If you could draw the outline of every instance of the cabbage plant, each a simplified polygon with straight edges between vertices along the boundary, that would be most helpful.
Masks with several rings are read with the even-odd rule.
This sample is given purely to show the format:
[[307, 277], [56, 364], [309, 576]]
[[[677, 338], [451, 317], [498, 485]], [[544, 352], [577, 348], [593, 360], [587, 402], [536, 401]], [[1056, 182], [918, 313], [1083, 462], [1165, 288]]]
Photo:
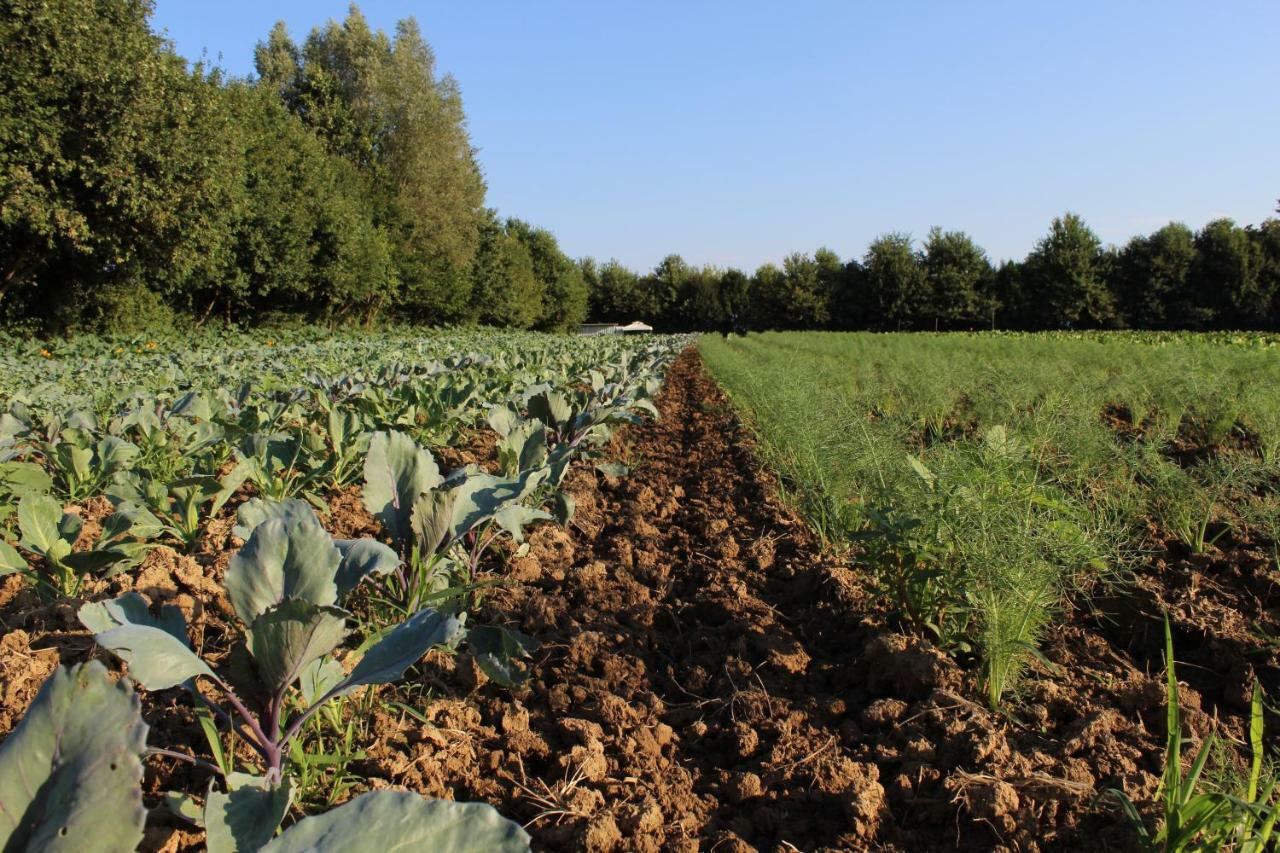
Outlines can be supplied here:
[[[253, 666], [233, 686], [191, 650], [181, 611], [166, 605], [154, 616], [141, 596], [131, 591], [111, 601], [88, 603], [79, 610], [80, 621], [94, 634], [97, 642], [128, 663], [131, 677], [147, 690], [162, 690], [182, 685], [196, 694], [262, 758], [268, 786], [280, 784], [288, 748], [306, 721], [328, 701], [364, 686], [396, 681], [433, 646], [451, 642], [461, 627], [457, 618], [425, 607], [381, 635], [351, 671], [291, 715], [288, 697], [346, 639], [349, 613], [338, 604], [368, 575], [387, 571], [399, 560], [387, 547], [368, 539], [335, 543], [314, 516], [296, 512], [285, 517], [271, 515], [260, 502], [261, 521], [253, 527], [244, 546], [233, 555], [225, 576], [226, 593], [244, 630], [243, 645]], [[205, 691], [200, 685], [212, 683], [218, 691]]]
[[68, 426], [56, 421], [47, 426], [45, 440], [35, 442], [35, 446], [44, 457], [58, 491], [69, 500], [78, 501], [98, 493], [119, 473], [130, 469], [140, 454], [139, 447], [119, 436], [107, 435], [99, 438], [96, 433], [96, 421], [91, 414], [78, 412], [68, 416]]
[[[75, 596], [86, 573], [108, 577], [139, 564], [149, 547], [148, 541], [159, 531], [154, 518], [136, 506], [124, 504], [104, 520], [102, 530], [94, 546], [88, 550], [72, 551], [82, 529], [82, 521], [79, 515], [64, 512], [61, 503], [49, 495], [28, 495], [19, 501], [16, 514], [20, 535], [17, 549], [0, 540], [0, 576], [13, 573], [24, 574], [44, 592], [57, 596]], [[29, 564], [18, 549], [28, 552], [38, 559], [35, 565]]]
[[409, 562], [397, 571], [400, 604], [408, 607], [433, 591], [431, 580], [443, 569], [456, 569], [465, 584], [473, 583], [482, 557], [502, 534], [522, 543], [524, 528], [537, 521], [551, 519], [550, 513], [523, 503], [550, 475], [545, 467], [534, 468], [509, 476], [491, 475], [471, 465], [443, 476], [430, 452], [400, 432], [378, 432], [373, 435], [365, 465], [364, 504], [379, 521]]
[[[148, 727], [141, 717], [139, 702], [127, 678], [113, 683], [102, 664], [94, 661], [71, 668], [61, 667], [43, 686], [20, 724], [0, 746], [0, 848], [7, 853], [68, 853], [85, 850], [118, 853], [135, 850], [142, 840], [146, 815], [141, 788]], [[212, 786], [190, 819], [204, 828], [209, 853], [300, 853], [304, 851], [388, 850], [400, 848], [513, 853], [529, 850], [529, 837], [519, 825], [502, 817], [490, 805], [427, 799], [411, 792], [385, 790], [366, 793], [325, 813], [301, 819], [277, 834], [293, 800], [291, 783], [267, 784], [265, 779], [232, 773], [225, 793]]]
[[203, 520], [214, 516], [231, 496], [238, 484], [228, 489], [216, 478], [206, 475], [179, 477], [168, 481], [159, 479], [146, 472], [135, 470], [121, 475], [106, 489], [106, 497], [118, 508], [124, 506], [134, 508], [135, 513], [146, 513], [160, 535], [169, 537], [185, 551], [191, 550], [198, 540]]
[[[385, 598], [401, 609], [411, 610], [432, 601], [464, 618], [478, 585], [476, 579], [482, 557], [504, 534], [519, 544], [524, 541], [524, 528], [535, 522], [553, 518], [549, 513], [524, 503], [550, 475], [547, 466], [535, 467], [510, 476], [493, 475], [469, 465], [442, 477], [431, 453], [400, 432], [374, 433], [365, 467], [364, 502], [408, 559], [379, 583]], [[513, 660], [528, 656], [536, 644], [530, 637], [500, 626], [468, 625], [465, 636], [485, 673], [500, 684], [511, 685], [521, 678]]]

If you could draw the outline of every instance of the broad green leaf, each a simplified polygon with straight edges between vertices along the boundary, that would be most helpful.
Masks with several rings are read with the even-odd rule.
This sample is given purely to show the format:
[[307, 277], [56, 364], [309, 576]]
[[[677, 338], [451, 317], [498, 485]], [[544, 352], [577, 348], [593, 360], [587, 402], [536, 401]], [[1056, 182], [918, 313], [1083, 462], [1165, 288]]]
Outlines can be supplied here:
[[127, 681], [112, 682], [100, 662], [94, 661], [68, 669], [61, 666], [42, 687], [23, 720], [0, 746], [0, 848], [9, 853], [49, 851], [53, 853], [76, 853], [89, 850], [113, 853], [134, 850], [142, 840], [145, 817], [141, 788], [147, 728], [140, 715], [140, 703]]
[[337, 590], [334, 578], [342, 557], [326, 532], [317, 524], [289, 524], [279, 519], [271, 519], [257, 526], [246, 543], [231, 559], [225, 577], [225, 586], [237, 614], [247, 624], [271, 607], [287, 598], [299, 598], [320, 606], [336, 604]]
[[28, 563], [16, 549], [4, 540], [0, 540], [0, 577], [16, 572], [26, 572], [29, 568]]
[[370, 792], [325, 813], [299, 821], [263, 848], [263, 853], [313, 853], [317, 851], [378, 851], [382, 853], [419, 850], [444, 851], [451, 853], [522, 853], [529, 850], [529, 837], [518, 824], [504, 818], [488, 804], [426, 799], [416, 793], [386, 790]]
[[274, 695], [294, 682], [304, 667], [335, 649], [346, 636], [346, 611], [332, 606], [319, 606], [300, 599], [290, 598], [258, 615], [246, 631], [246, 642], [263, 682]]
[[[121, 563], [137, 565], [145, 554], [145, 550], [148, 546], [141, 543], [132, 543], [141, 547], [142, 552], [131, 551], [123, 546], [117, 546], [112, 548], [68, 553], [58, 559], [61, 563], [79, 574], [92, 574], [110, 577], [127, 567], [120, 567]], [[105, 571], [116, 566], [116, 571]]]
[[70, 546], [76, 541], [83, 527], [83, 520], [80, 515], [73, 513], [64, 513], [58, 523], [58, 534], [60, 538]]
[[199, 475], [178, 479], [168, 484], [168, 492], [177, 500], [181, 502], [189, 502], [202, 503], [215, 497], [221, 488], [219, 481], [215, 477], [204, 475]]
[[204, 812], [198, 802], [192, 795], [180, 792], [170, 791], [165, 793], [163, 801], [166, 808], [175, 816], [198, 827], [204, 827]]
[[21, 535], [20, 545], [28, 550], [41, 555], [48, 553], [55, 543], [60, 541], [59, 524], [63, 516], [62, 505], [55, 499], [47, 495], [30, 495], [21, 499], [18, 504], [17, 516]]
[[206, 421], [210, 420], [213, 415], [211, 407], [198, 392], [188, 392], [173, 403], [169, 415], [191, 418]]
[[624, 464], [617, 462], [603, 462], [595, 465], [596, 470], [607, 476], [615, 478], [619, 478], [627, 476], [630, 471], [629, 467]]
[[402, 433], [380, 431], [373, 434], [364, 467], [365, 481], [363, 495], [365, 507], [380, 520], [389, 534], [398, 542], [407, 542], [411, 534], [410, 517], [412, 506], [418, 496], [440, 485], [442, 481], [437, 464], [428, 450], [419, 446], [408, 436]]
[[573, 449], [566, 446], [559, 446], [548, 455], [548, 467], [549, 473], [547, 479], [550, 484], [557, 487], [561, 485], [574, 457]]
[[436, 554], [450, 538], [453, 531], [453, 508], [455, 496], [455, 490], [436, 489], [418, 497], [412, 508], [411, 527], [417, 539], [420, 557], [427, 559]]
[[650, 415], [655, 420], [660, 420], [661, 416], [655, 404], [650, 400], [646, 398], [641, 398], [633, 401], [628, 405], [632, 408], [638, 408]]
[[94, 636], [98, 643], [129, 663], [129, 674], [148, 690], [162, 690], [178, 685], [198, 675], [214, 676], [210, 668], [185, 645], [164, 630], [148, 626], [124, 625]]
[[115, 436], [107, 436], [98, 442], [97, 448], [98, 464], [104, 476], [109, 476], [115, 472], [127, 469], [140, 454], [140, 450], [136, 445]]
[[393, 682], [402, 677], [405, 671], [434, 647], [452, 640], [460, 628], [459, 619], [428, 608], [418, 612], [389, 632], [367, 652], [347, 677], [331, 691], [333, 696], [345, 694], [360, 686]]
[[161, 605], [159, 617], [153, 616], [146, 599], [136, 591], [129, 591], [114, 599], [85, 603], [79, 610], [77, 615], [83, 625], [92, 633], [98, 634], [126, 624], [148, 625], [166, 631], [185, 644], [187, 640], [186, 626], [181, 610], [174, 605]]
[[556, 492], [553, 514], [557, 522], [566, 526], [571, 522], [576, 512], [576, 501], [572, 495], [564, 491]]
[[556, 429], [568, 422], [573, 414], [573, 409], [568, 399], [559, 391], [547, 391], [531, 397], [528, 403], [528, 410], [530, 417], [538, 419], [551, 429]]
[[451, 489], [453, 500], [451, 526], [451, 538], [458, 539], [480, 524], [492, 518], [502, 509], [522, 499], [536, 488], [548, 475], [547, 469], [527, 472], [515, 479], [504, 478], [482, 472], [470, 473]]
[[333, 540], [335, 546], [341, 554], [341, 560], [335, 576], [338, 598], [343, 598], [366, 577], [371, 574], [385, 575], [395, 570], [402, 563], [399, 555], [387, 545], [372, 539], [365, 538], [354, 540]]
[[0, 465], [0, 491], [7, 492], [19, 498], [32, 494], [44, 494], [49, 492], [54, 485], [48, 473], [37, 464], [29, 462], [7, 462]]
[[188, 646], [180, 611], [173, 607], [162, 610], [163, 616], [158, 619], [150, 615], [140, 594], [129, 592], [112, 601], [86, 603], [78, 613], [81, 622], [95, 634], [95, 640], [129, 664], [130, 676], [149, 690], [162, 690], [178, 685], [198, 675], [213, 676], [213, 672]]
[[528, 658], [538, 645], [534, 639], [520, 632], [497, 626], [480, 626], [466, 630], [466, 639], [481, 668], [490, 679], [505, 687], [512, 687], [522, 682], [526, 676], [523, 670], [514, 663], [518, 659]]
[[500, 510], [493, 516], [495, 523], [510, 535], [515, 542], [520, 543], [524, 541], [523, 528], [536, 521], [549, 520], [554, 519], [552, 515], [540, 509], [534, 509], [521, 504], [513, 504]]
[[257, 784], [240, 784], [225, 794], [210, 787], [203, 815], [203, 821], [207, 832], [206, 843], [208, 853], [255, 853], [271, 840], [289, 808], [293, 795], [293, 781], [287, 777], [283, 783], [273, 788], [256, 779]]
[[64, 441], [55, 448], [54, 455], [63, 471], [71, 473], [76, 481], [82, 482], [90, 476], [93, 457], [92, 449], [80, 446]]
[[291, 526], [295, 524], [308, 524], [321, 525], [314, 509], [307, 502], [295, 499], [288, 499], [281, 501], [268, 501], [261, 498], [254, 498], [240, 505], [237, 511], [237, 523], [231, 531], [234, 536], [247, 541], [256, 527], [268, 520], [280, 520]]
[[497, 444], [498, 453], [504, 472], [509, 476], [514, 476], [520, 472], [544, 466], [547, 458], [546, 435], [546, 426], [540, 421], [532, 419], [513, 425]]
[[487, 421], [491, 428], [501, 436], [507, 437], [522, 420], [517, 412], [513, 411], [510, 406], [496, 406], [488, 412]]
[[135, 503], [123, 502], [116, 506], [115, 511], [103, 521], [103, 528], [98, 540], [101, 544], [127, 535], [142, 540], [152, 539], [160, 535], [164, 526], [150, 511]]

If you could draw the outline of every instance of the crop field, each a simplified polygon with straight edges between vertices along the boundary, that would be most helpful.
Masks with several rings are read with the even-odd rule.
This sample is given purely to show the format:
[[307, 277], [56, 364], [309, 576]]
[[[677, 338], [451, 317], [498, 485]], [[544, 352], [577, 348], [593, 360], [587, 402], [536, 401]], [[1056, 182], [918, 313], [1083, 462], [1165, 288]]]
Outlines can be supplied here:
[[[701, 355], [749, 421], [789, 500], [830, 545], [848, 550], [857, 579], [829, 594], [867, 596], [897, 634], [874, 639], [861, 655], [876, 657], [893, 689], [868, 704], [861, 725], [885, 738], [878, 747], [907, 801], [943, 799], [987, 823], [997, 838], [1024, 848], [1059, 840], [1061, 832], [1101, 819], [1100, 794], [1135, 809], [1128, 837], [1141, 839], [1144, 825], [1188, 828], [1151, 842], [1157, 849], [1180, 849], [1203, 831], [1208, 847], [1265, 848], [1250, 828], [1275, 819], [1269, 778], [1275, 722], [1266, 699], [1278, 692], [1280, 500], [1280, 364], [1266, 337], [1171, 334], [913, 335], [779, 333], [737, 338], [704, 337]], [[1159, 682], [1170, 638], [1181, 685], [1181, 720]], [[1168, 732], [1193, 735], [1199, 746], [1183, 754], [1187, 773], [1166, 758]], [[1161, 799], [1172, 786], [1200, 796], [1180, 804]], [[1197, 810], [1213, 812], [1205, 827], [1190, 825]]]
[[303, 330], [164, 338], [72, 337], [53, 343], [0, 338], [0, 845], [7, 849], [279, 851], [387, 848], [518, 850], [925, 850], [1270, 849], [1277, 774], [1274, 697], [1280, 694], [1280, 357], [1270, 336], [1155, 334], [956, 334], [785, 333], [587, 338], [490, 331], [330, 333]]

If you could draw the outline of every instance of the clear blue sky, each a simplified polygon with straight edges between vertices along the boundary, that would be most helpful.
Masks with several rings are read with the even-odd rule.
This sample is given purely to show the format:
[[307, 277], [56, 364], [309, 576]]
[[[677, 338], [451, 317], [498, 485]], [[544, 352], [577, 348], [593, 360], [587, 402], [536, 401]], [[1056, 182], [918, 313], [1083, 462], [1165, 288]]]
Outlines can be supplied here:
[[[1254, 224], [1272, 215], [1280, 190], [1280, 1], [1257, 2], [749, 2], [366, 2], [359, 4], [373, 25], [390, 30], [399, 17], [416, 16], [441, 68], [458, 78], [493, 207], [551, 229], [569, 254], [618, 259], [643, 271], [672, 251], [692, 262], [747, 267], [826, 245], [845, 257], [860, 255], [873, 237], [897, 229], [922, 238], [932, 224], [969, 231], [994, 259], [1024, 256], [1057, 214], [1069, 209], [1081, 213], [1105, 241], [1118, 243], [1176, 218], [1196, 227], [1219, 215]], [[206, 54], [234, 75], [251, 73], [253, 45], [281, 18], [299, 41], [316, 24], [346, 15], [346, 0], [288, 0], [280, 2], [157, 0], [154, 21], [189, 59]]]

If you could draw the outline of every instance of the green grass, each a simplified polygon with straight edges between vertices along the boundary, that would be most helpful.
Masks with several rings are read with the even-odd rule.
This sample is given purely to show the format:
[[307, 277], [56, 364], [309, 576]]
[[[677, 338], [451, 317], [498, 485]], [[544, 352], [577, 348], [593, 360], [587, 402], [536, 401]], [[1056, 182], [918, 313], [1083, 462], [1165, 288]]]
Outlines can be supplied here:
[[740, 338], [704, 337], [699, 345], [706, 364], [759, 434], [766, 461], [779, 471], [787, 494], [823, 538], [836, 545], [858, 545], [860, 559], [908, 629], [928, 634], [950, 649], [981, 653], [989, 702], [995, 707], [1013, 689], [1026, 666], [1037, 665], [1036, 645], [1061, 608], [1079, 591], [1118, 575], [1162, 543], [1149, 536], [1149, 523], [1190, 552], [1206, 551], [1245, 531], [1268, 542], [1273, 530], [1258, 530], [1263, 507], [1275, 500], [1279, 353], [1221, 336], [1169, 335], [766, 333]]

